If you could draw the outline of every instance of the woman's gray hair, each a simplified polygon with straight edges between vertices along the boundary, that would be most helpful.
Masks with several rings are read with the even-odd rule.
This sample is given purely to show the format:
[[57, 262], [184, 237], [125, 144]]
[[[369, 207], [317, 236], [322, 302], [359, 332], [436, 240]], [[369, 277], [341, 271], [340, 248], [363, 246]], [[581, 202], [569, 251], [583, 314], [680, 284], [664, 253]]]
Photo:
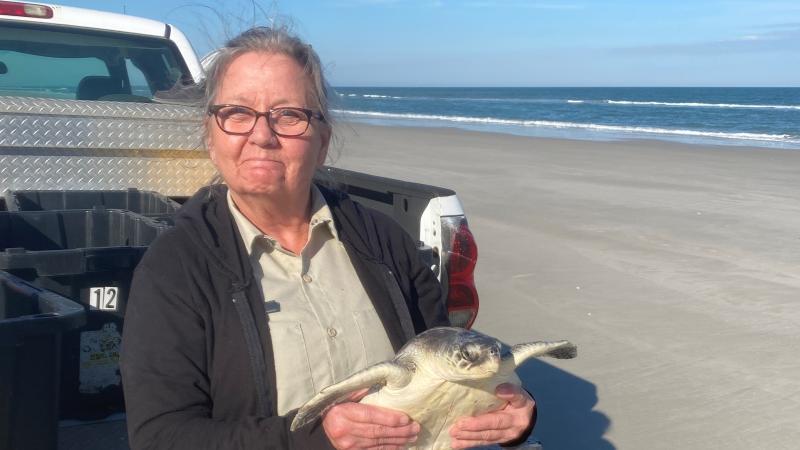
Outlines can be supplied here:
[[313, 105], [307, 105], [318, 110], [325, 118], [325, 124], [332, 129], [333, 123], [329, 108], [330, 100], [333, 91], [325, 78], [319, 57], [312, 47], [293, 34], [285, 27], [261, 27], [252, 28], [229, 40], [223, 47], [216, 51], [212, 61], [205, 70], [204, 93], [202, 105], [205, 113], [215, 100], [217, 92], [227, 69], [233, 60], [242, 54], [253, 52], [281, 54], [292, 58], [303, 70], [311, 84]]

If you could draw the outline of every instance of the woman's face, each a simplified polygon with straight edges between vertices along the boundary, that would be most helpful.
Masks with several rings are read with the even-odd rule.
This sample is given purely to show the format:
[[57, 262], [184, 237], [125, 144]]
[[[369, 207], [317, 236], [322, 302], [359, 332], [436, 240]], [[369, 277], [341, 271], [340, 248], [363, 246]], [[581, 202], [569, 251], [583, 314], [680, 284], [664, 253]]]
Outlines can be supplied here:
[[[269, 195], [276, 199], [296, 199], [308, 194], [314, 172], [325, 160], [330, 134], [327, 126], [312, 118], [306, 133], [295, 137], [283, 137], [275, 135], [269, 128], [265, 117], [259, 117], [252, 134], [244, 135], [230, 135], [221, 130], [212, 116], [205, 122], [208, 129], [208, 146], [210, 157], [233, 194], [243, 195]], [[236, 57], [229, 65], [223, 76], [213, 103], [243, 105], [262, 112], [279, 107], [298, 107], [312, 109], [310, 82], [300, 66], [291, 58], [280, 54], [249, 52]]]

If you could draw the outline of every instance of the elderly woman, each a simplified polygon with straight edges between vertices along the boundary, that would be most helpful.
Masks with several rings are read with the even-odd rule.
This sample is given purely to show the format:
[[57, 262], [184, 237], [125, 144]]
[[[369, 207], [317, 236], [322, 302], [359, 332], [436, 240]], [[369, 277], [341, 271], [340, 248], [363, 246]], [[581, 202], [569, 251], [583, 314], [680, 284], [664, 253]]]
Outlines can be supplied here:
[[[209, 155], [225, 183], [202, 189], [185, 205], [175, 219], [175, 227], [154, 242], [136, 270], [128, 306], [121, 363], [131, 446], [135, 449], [401, 448], [413, 441], [420, 428], [403, 413], [350, 402], [332, 407], [320, 422], [293, 433], [288, 430], [295, 410], [322, 388], [376, 362], [390, 358], [409, 338], [430, 327], [448, 324], [437, 279], [418, 256], [414, 241], [395, 222], [350, 200], [346, 195], [313, 184], [313, 174], [324, 163], [332, 133], [327, 88], [316, 52], [283, 29], [254, 28], [233, 39], [218, 53], [205, 83], [205, 140]], [[511, 440], [525, 435], [532, 423], [533, 402], [527, 393], [513, 389], [498, 394], [510, 401], [504, 410], [466, 420], [451, 430], [458, 447]]]

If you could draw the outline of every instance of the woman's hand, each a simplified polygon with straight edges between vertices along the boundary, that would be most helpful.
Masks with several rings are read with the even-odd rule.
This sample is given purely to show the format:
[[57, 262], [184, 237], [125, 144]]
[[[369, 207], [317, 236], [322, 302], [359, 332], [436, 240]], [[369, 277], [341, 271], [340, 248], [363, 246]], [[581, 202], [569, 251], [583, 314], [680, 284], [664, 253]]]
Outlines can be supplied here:
[[420, 429], [419, 424], [415, 423], [404, 413], [394, 410], [355, 403], [368, 392], [364, 390], [352, 396], [350, 402], [337, 404], [329, 409], [323, 419], [322, 424], [327, 437], [335, 448], [339, 450], [367, 449], [384, 450], [402, 450], [410, 443], [415, 441]]
[[462, 418], [455, 423], [450, 431], [452, 449], [461, 449], [483, 445], [488, 445], [509, 442], [517, 439], [530, 428], [535, 403], [532, 397], [519, 386], [505, 383], [498, 386], [496, 390], [496, 395], [507, 402], [504, 406], [497, 410], [479, 416]]

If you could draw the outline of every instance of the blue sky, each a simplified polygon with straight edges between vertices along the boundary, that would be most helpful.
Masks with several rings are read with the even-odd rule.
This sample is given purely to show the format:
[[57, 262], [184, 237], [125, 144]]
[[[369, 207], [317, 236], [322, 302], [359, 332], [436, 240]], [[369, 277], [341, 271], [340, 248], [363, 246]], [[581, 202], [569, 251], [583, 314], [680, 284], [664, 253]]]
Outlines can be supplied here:
[[[692, 0], [653, 1], [643, 0], [589, 1], [527, 0], [260, 0], [254, 17], [262, 24], [275, 17], [292, 20], [295, 31], [311, 43], [320, 54], [333, 84], [339, 86], [800, 86], [800, 0]], [[254, 10], [251, 1], [233, 0], [214, 2], [202, 0], [61, 0], [60, 4], [127, 13], [173, 23], [184, 31], [202, 55], [221, 42], [227, 26], [230, 34], [253, 22]]]

